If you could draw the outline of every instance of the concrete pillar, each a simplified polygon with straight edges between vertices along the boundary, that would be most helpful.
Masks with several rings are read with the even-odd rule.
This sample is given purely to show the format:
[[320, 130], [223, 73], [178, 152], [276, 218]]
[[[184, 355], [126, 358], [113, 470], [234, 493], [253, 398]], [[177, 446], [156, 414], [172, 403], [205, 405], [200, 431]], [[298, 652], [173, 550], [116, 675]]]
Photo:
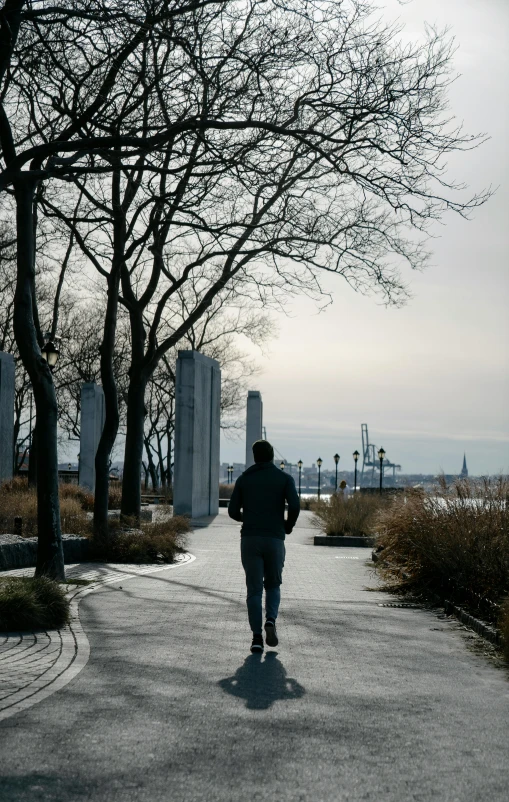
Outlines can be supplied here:
[[260, 391], [249, 391], [247, 399], [246, 428], [246, 469], [254, 463], [252, 448], [253, 443], [258, 440], [262, 439], [263, 413], [263, 405]]
[[14, 424], [14, 408], [15, 374], [14, 359], [12, 355], [4, 352], [0, 352], [0, 483], [12, 478], [14, 454], [13, 448]]
[[195, 351], [178, 351], [176, 374], [175, 436], [174, 441], [174, 514], [196, 517], [217, 514], [219, 505], [219, 469], [221, 374], [218, 362]]
[[82, 384], [81, 395], [80, 453], [79, 468], [79, 485], [92, 491], [95, 491], [95, 458], [105, 419], [105, 406], [103, 389], [94, 382]]

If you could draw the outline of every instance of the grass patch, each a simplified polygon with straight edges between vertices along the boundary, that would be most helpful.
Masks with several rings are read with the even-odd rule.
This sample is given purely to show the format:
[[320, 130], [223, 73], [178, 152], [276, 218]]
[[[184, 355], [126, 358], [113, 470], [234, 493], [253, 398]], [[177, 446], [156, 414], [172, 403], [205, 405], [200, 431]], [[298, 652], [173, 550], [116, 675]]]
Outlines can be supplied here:
[[313, 502], [312, 509], [315, 515], [312, 523], [326, 535], [333, 535], [368, 536], [372, 534], [377, 514], [389, 503], [386, 496], [374, 494], [364, 494], [357, 492], [349, 496], [344, 496], [340, 493], [331, 495], [328, 499], [317, 500]]
[[496, 622], [500, 614], [500, 603], [509, 596], [509, 508], [507, 503], [509, 484], [505, 479], [481, 481], [459, 481], [449, 488], [443, 483], [431, 494], [415, 492], [393, 499], [387, 507], [379, 512], [376, 522], [381, 559], [378, 564], [385, 579], [399, 589], [425, 595], [433, 594], [456, 601], [484, 619]]
[[65, 595], [65, 589], [56, 582], [46, 578], [17, 578], [11, 577], [0, 582], [0, 631], [6, 632], [22, 630], [43, 629], [58, 629], [70, 622], [69, 603]]
[[97, 558], [110, 562], [127, 563], [148, 563], [161, 562], [170, 563], [174, 561], [175, 557], [185, 549], [185, 535], [190, 529], [188, 518], [176, 516], [163, 521], [154, 523], [141, 524], [140, 528], [125, 529], [125, 523], [113, 522], [106, 540], [97, 545]]

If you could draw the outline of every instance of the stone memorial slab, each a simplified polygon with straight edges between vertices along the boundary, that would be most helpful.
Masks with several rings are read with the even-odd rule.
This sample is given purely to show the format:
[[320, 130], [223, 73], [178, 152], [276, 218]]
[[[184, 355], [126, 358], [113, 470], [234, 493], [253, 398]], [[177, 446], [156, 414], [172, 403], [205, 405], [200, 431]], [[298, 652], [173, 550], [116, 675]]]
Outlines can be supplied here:
[[13, 355], [0, 351], [0, 483], [12, 478], [13, 474], [14, 445], [13, 441], [14, 433], [14, 403], [15, 381], [15, 367]]
[[104, 425], [105, 415], [104, 393], [102, 387], [92, 382], [83, 384], [81, 392], [81, 414], [80, 439], [79, 485], [94, 492], [95, 486], [95, 456]]
[[249, 391], [247, 399], [246, 422], [246, 469], [254, 463], [252, 448], [253, 443], [258, 440], [262, 439], [263, 419], [263, 405], [260, 391]]
[[219, 467], [221, 374], [218, 362], [195, 351], [179, 351], [176, 373], [175, 440], [174, 458], [175, 462], [174, 483], [174, 514], [195, 517], [217, 514], [219, 506]]

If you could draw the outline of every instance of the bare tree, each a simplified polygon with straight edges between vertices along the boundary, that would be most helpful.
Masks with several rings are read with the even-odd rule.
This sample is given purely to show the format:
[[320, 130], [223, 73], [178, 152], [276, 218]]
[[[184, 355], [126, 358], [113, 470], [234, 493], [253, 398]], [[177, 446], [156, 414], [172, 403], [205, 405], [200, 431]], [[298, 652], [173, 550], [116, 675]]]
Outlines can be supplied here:
[[[107, 203], [102, 210], [113, 233], [109, 269], [102, 271], [108, 287], [107, 316], [100, 367], [110, 416], [114, 425], [117, 406], [111, 366], [119, 290], [130, 317], [131, 339], [123, 513], [139, 514], [145, 388], [163, 356], [175, 347], [228, 285], [266, 301], [275, 292], [320, 291], [320, 271], [339, 274], [358, 290], [379, 288], [386, 302], [399, 302], [405, 293], [397, 268], [401, 260], [420, 268], [427, 254], [414, 236], [449, 209], [464, 215], [488, 197], [486, 193], [466, 199], [445, 176], [445, 159], [451, 151], [473, 148], [481, 139], [463, 134], [446, 115], [445, 96], [450, 79], [451, 47], [442, 34], [432, 31], [424, 45], [402, 45], [396, 29], [374, 18], [369, 2], [347, 0], [343, 3], [295, 0], [283, 7], [275, 0], [245, 3], [123, 3], [75, 2], [69, 11], [45, 5], [36, 10], [20, 1], [6, 0], [0, 30], [2, 57], [0, 64], [0, 139], [5, 168], [0, 175], [0, 187], [14, 187], [18, 225], [18, 274], [14, 325], [21, 356], [33, 382], [37, 410], [45, 413], [46, 456], [56, 466], [56, 405], [50, 373], [41, 362], [34, 289], [34, 197], [36, 185], [47, 179], [110, 174], [113, 216]], [[40, 531], [46, 534], [38, 570], [62, 575], [55, 476], [52, 468], [39, 495]], [[184, 320], [174, 300], [188, 279], [200, 288], [199, 300]], [[171, 333], [160, 337], [161, 320], [171, 321]], [[96, 190], [87, 199], [96, 205]]]

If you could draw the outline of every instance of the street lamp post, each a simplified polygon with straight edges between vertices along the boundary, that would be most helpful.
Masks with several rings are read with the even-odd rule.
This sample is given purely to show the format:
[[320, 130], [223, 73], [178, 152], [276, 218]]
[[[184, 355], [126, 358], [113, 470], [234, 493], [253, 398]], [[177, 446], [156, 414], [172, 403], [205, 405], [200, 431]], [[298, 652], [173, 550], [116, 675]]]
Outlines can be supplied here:
[[233, 479], [233, 465], [229, 465], [227, 469], [228, 473], [228, 483], [231, 484]]
[[379, 491], [381, 495], [382, 493], [383, 481], [383, 461], [386, 453], [383, 448], [380, 448], [378, 452], [378, 456], [380, 461], [380, 480]]
[[317, 458], [318, 476], [318, 499], [320, 499], [321, 493], [321, 470], [322, 462], [323, 462], [321, 458]]
[[354, 492], [356, 492], [357, 486], [357, 462], [359, 458], [360, 454], [356, 449], [353, 453], [354, 463]]
[[300, 499], [301, 495], [301, 479], [303, 463], [300, 459], [297, 464], [298, 465], [299, 477], [299, 481], [298, 479], [299, 485], [299, 489], [298, 494]]
[[285, 468], [285, 464], [284, 460], [281, 460], [280, 464], [280, 468], [283, 472]]
[[338, 465], [340, 458], [339, 454], [336, 453], [334, 456], [335, 468], [335, 492], [337, 492], [338, 488]]

